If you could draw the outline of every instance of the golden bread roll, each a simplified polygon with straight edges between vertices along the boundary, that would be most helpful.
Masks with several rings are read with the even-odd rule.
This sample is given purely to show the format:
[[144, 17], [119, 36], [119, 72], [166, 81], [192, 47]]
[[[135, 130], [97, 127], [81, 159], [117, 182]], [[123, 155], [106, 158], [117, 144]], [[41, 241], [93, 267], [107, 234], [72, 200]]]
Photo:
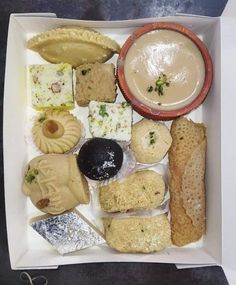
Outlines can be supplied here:
[[150, 170], [142, 170], [134, 173], [130, 175], [122, 181], [116, 181], [104, 186], [99, 189], [99, 198], [102, 209], [107, 212], [125, 212], [129, 210], [146, 209], [152, 209], [158, 207], [164, 199], [165, 188], [165, 184], [162, 176], [154, 171]]
[[104, 218], [103, 221], [105, 232], [105, 238], [109, 246], [114, 249], [121, 252], [128, 253], [147, 253], [159, 251], [165, 249], [171, 245], [171, 233], [169, 221], [166, 215], [164, 213], [163, 215], [151, 217], [131, 217], [123, 219], [117, 218]]
[[198, 124], [181, 116], [173, 122], [171, 127], [172, 143], [169, 153], [170, 179], [170, 207], [171, 219], [172, 243], [178, 246], [183, 246], [189, 243], [199, 240], [205, 232], [205, 186], [204, 182], [205, 170], [205, 156], [207, 143], [205, 126], [202, 124]]

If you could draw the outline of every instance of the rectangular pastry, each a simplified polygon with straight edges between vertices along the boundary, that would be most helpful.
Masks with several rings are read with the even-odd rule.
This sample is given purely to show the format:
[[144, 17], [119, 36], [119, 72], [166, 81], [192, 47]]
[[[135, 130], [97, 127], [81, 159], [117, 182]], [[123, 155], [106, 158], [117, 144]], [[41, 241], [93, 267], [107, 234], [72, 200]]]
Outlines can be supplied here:
[[120, 141], [129, 141], [131, 138], [132, 109], [128, 102], [116, 103], [104, 103], [92, 101], [89, 104], [89, 128], [91, 133], [93, 137], [100, 137], [108, 139], [112, 139]]
[[115, 72], [115, 68], [113, 64], [105, 64], [96, 62], [98, 63], [92, 64], [84, 64], [79, 66], [76, 70], [76, 87], [75, 98], [79, 106], [87, 106], [90, 101], [110, 102], [114, 102], [116, 97]]
[[107, 212], [125, 212], [129, 210], [146, 209], [150, 209], [155, 208], [159, 206], [163, 200], [165, 191], [165, 184], [162, 176], [154, 171], [150, 170], [142, 170], [134, 173], [130, 175], [122, 181], [115, 181], [103, 187], [99, 188], [99, 198], [102, 209]]
[[189, 243], [199, 240], [205, 232], [205, 186], [204, 182], [205, 170], [205, 163], [206, 145], [207, 141], [206, 136], [206, 130], [204, 125], [195, 123], [183, 117], [180, 117], [173, 122], [171, 128], [172, 144], [169, 153], [170, 181], [170, 209], [171, 217], [172, 243], [178, 246], [183, 246]]
[[64, 109], [74, 109], [74, 104], [72, 76], [72, 66], [69, 64], [60, 63], [62, 64], [41, 64], [31, 65], [28, 67], [29, 73], [29, 89], [30, 87], [32, 105], [36, 110], [40, 110], [53, 108]]
[[130, 253], [147, 253], [159, 251], [165, 249], [171, 245], [171, 233], [169, 221], [166, 215], [164, 213], [163, 215], [151, 217], [131, 217], [122, 219], [118, 218], [104, 218], [103, 222], [105, 230], [105, 238], [109, 246], [114, 249], [121, 252]]

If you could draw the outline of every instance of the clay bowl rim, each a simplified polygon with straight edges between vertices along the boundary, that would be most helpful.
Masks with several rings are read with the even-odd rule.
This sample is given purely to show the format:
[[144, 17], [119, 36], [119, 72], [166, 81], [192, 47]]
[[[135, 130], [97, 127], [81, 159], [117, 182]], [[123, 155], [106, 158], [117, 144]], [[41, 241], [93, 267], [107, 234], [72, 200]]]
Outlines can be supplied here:
[[[210, 89], [212, 83], [213, 77], [213, 66], [211, 57], [207, 48], [204, 43], [200, 40], [196, 34], [187, 28], [177, 23], [161, 22], [156, 23], [148, 24], [144, 26], [139, 28], [131, 34], [125, 42], [121, 49], [118, 57], [117, 66], [117, 78], [118, 84], [123, 95], [128, 102], [132, 105], [133, 109], [143, 116], [150, 119], [159, 120], [171, 120], [175, 118], [188, 113], [195, 109], [203, 102], [207, 95]], [[127, 53], [129, 49], [137, 38], [151, 31], [158, 30], [170, 30], [178, 32], [191, 39], [200, 51], [204, 61], [205, 69], [205, 77], [203, 85], [201, 90], [197, 97], [191, 102], [187, 105], [181, 108], [174, 110], [166, 111], [155, 109], [145, 105], [136, 98], [129, 89], [125, 79], [124, 72], [124, 61]]]

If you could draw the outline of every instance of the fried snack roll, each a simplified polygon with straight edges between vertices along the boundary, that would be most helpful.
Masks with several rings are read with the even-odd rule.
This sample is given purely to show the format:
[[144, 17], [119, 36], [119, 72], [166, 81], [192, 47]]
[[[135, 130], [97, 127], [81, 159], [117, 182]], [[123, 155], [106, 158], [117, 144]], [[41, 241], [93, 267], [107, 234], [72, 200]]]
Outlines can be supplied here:
[[205, 170], [205, 158], [207, 141], [206, 136], [206, 130], [204, 125], [195, 123], [194, 122], [183, 117], [181, 117], [173, 121], [171, 128], [172, 145], [169, 151], [170, 179], [170, 193], [171, 197], [170, 201], [171, 227], [172, 244], [179, 246], [183, 246], [189, 243], [199, 240], [205, 232], [205, 186], [204, 182]]

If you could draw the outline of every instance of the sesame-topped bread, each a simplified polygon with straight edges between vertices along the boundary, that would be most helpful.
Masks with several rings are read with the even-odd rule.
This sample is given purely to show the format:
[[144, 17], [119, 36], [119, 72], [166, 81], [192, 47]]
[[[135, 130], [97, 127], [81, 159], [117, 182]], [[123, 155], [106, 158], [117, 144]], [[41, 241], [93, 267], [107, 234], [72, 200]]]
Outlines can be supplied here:
[[154, 171], [150, 170], [142, 170], [134, 173], [130, 175], [122, 181], [115, 181], [99, 189], [99, 198], [102, 209], [107, 212], [125, 212], [129, 210], [146, 209], [150, 209], [155, 208], [160, 205], [163, 200], [165, 191], [165, 184], [162, 176]]
[[163, 250], [171, 245], [171, 233], [169, 221], [166, 215], [164, 213], [163, 215], [151, 217], [131, 217], [123, 219], [117, 218], [104, 218], [103, 221], [105, 232], [105, 238], [109, 246], [114, 249], [121, 252], [132, 253], [147, 253], [159, 251]]
[[170, 193], [171, 197], [170, 202], [171, 224], [172, 234], [172, 243], [178, 246], [182, 246], [200, 239], [205, 232], [205, 187], [204, 183], [205, 169], [205, 157], [207, 140], [206, 139], [206, 130], [204, 125], [195, 123], [194, 122], [183, 117], [180, 117], [173, 122], [171, 128], [171, 134], [173, 139], [171, 147], [169, 151], [170, 177]]
[[84, 64], [77, 67], [76, 72], [76, 89], [75, 98], [79, 106], [87, 106], [90, 101], [109, 102], [114, 102], [116, 97], [115, 72], [115, 68], [113, 64], [103, 64], [98, 62], [94, 64]]

